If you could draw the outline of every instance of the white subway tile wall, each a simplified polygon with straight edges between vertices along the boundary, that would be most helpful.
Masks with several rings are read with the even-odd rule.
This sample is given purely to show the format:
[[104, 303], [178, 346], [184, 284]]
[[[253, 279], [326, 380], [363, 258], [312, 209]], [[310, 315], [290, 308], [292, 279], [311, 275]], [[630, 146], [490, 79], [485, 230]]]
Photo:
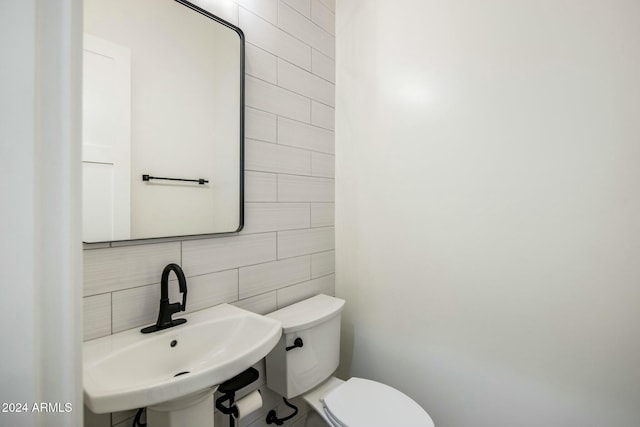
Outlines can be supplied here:
[[277, 175], [272, 173], [245, 171], [245, 203], [252, 202], [277, 202]]
[[334, 225], [334, 203], [311, 203], [311, 227], [325, 227]]
[[334, 12], [327, 6], [319, 0], [312, 0], [311, 5], [311, 17], [312, 21], [331, 34], [335, 36], [335, 17]]
[[[277, 115], [247, 107], [245, 110], [245, 138], [276, 143], [277, 141]], [[329, 115], [319, 110], [315, 112], [316, 117], [316, 121], [326, 123], [333, 119], [333, 114]], [[312, 109], [317, 108], [312, 105]], [[314, 113], [312, 112], [312, 118]]]
[[320, 177], [334, 178], [335, 172], [334, 166], [335, 164], [335, 160], [334, 156], [322, 153], [314, 152], [312, 155], [312, 175]]
[[245, 163], [246, 170], [265, 171], [276, 173], [307, 175], [311, 174], [311, 157], [312, 153], [307, 150], [300, 149], [267, 142], [245, 139], [246, 154]]
[[335, 124], [334, 109], [321, 103], [312, 100], [311, 118], [311, 122], [313, 125], [331, 130], [335, 130]]
[[251, 233], [296, 229], [309, 228], [311, 217], [310, 205], [307, 203], [245, 203], [245, 228], [242, 232]]
[[311, 19], [311, 0], [282, 0], [287, 4], [306, 17]]
[[[321, 3], [328, 8], [331, 12], [335, 14], [336, 5], [336, 1], [334, 0], [320, 0], [320, 4]], [[335, 18], [334, 16], [334, 20], [335, 22]]]
[[332, 154], [335, 152], [334, 147], [334, 132], [330, 130], [310, 124], [288, 119], [283, 117], [278, 117], [277, 123], [278, 129], [278, 143], [295, 147]]
[[[178, 263], [183, 267], [188, 281], [188, 311], [200, 310], [222, 303], [230, 303], [262, 315], [318, 293], [334, 294], [334, 204], [335, 0], [196, 0], [196, 4], [240, 27], [246, 36], [245, 195], [245, 228], [240, 232], [224, 236], [123, 243], [84, 245], [84, 339], [88, 340], [153, 323], [157, 315], [160, 274], [167, 263]], [[239, 422], [241, 427], [262, 427], [269, 409], [276, 408], [282, 415], [290, 412], [279, 397], [266, 388], [263, 361], [255, 366], [261, 373], [260, 380], [241, 391], [241, 395], [258, 388], [263, 392], [264, 408]], [[85, 426], [129, 426], [136, 411], [126, 411], [120, 413], [86, 416]], [[292, 425], [303, 425], [306, 411], [304, 403], [296, 402], [301, 410]], [[178, 301], [178, 286], [174, 282], [170, 286], [171, 299]], [[216, 426], [228, 426], [226, 417], [216, 413]]]
[[317, 202], [330, 202], [334, 201], [334, 180], [330, 179], [304, 176], [279, 174], [278, 177], [278, 201], [285, 202], [302, 202], [306, 201]]
[[320, 51], [312, 50], [312, 72], [317, 75], [320, 76], [333, 83], [335, 83], [335, 61], [331, 58], [319, 52]]
[[335, 251], [326, 251], [328, 252], [314, 253], [311, 257], [311, 278], [317, 278], [331, 274], [335, 271]]

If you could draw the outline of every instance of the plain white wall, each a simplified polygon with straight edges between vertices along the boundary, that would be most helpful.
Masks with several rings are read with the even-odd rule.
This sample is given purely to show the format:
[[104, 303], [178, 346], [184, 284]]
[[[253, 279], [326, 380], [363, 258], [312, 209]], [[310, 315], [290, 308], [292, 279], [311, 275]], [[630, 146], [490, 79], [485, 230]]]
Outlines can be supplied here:
[[409, 394], [428, 410], [438, 427], [497, 426], [599, 426], [636, 427], [640, 422], [640, 68], [640, 2], [620, 0], [598, 1], [411, 1], [356, 0], [337, 2], [336, 210], [337, 294], [347, 300], [343, 329], [343, 373], [385, 381]]
[[[0, 51], [4, 60], [0, 70], [0, 265], [0, 310], [2, 357], [0, 368], [0, 403], [27, 403], [27, 413], [0, 412], [0, 426], [47, 426], [74, 427], [82, 424], [81, 331], [82, 327], [81, 304], [80, 154], [81, 2], [77, 0], [42, 1], [13, 0], [0, 2]], [[59, 405], [72, 404], [72, 412], [52, 413], [32, 412], [33, 405], [41, 402]]]

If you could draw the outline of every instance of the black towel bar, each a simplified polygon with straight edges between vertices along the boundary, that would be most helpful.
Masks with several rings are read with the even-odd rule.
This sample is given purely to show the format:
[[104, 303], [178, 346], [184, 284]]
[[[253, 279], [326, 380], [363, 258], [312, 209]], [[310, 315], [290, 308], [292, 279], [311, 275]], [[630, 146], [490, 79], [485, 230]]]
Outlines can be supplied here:
[[207, 183], [209, 183], [209, 181], [201, 178], [197, 179], [188, 179], [174, 178], [160, 177], [156, 177], [145, 174], [143, 175], [142, 176], [142, 180], [145, 181], [149, 181], [153, 179], [160, 180], [182, 181], [185, 182], [196, 182], [201, 185], [203, 185]]

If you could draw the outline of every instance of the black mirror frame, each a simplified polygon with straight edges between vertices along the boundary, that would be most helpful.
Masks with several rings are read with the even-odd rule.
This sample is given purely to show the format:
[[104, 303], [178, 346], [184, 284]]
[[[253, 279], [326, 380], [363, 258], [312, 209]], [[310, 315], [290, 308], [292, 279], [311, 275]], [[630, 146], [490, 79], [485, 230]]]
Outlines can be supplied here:
[[[227, 234], [240, 232], [244, 226], [244, 132], [245, 110], [245, 37], [243, 32], [240, 28], [217, 16], [185, 0], [174, 0], [177, 2], [225, 26], [234, 31], [238, 34], [240, 41], [240, 113], [240, 134], [240, 151], [239, 155], [240, 161], [239, 170], [240, 174], [239, 181], [239, 190], [240, 194], [239, 199], [239, 225], [237, 229], [233, 231], [217, 233], [206, 233], [201, 235]], [[174, 237], [189, 237], [187, 236], [171, 236]]]
[[[244, 227], [245, 210], [244, 205], [244, 165], [245, 153], [244, 134], [245, 112], [245, 37], [243, 31], [238, 27], [219, 17], [196, 5], [185, 0], [173, 0], [178, 3], [236, 32], [240, 40], [240, 82], [239, 141], [239, 189], [239, 219], [238, 228], [234, 230], [212, 233], [205, 233], [185, 235], [164, 236], [122, 240], [117, 240], [117, 242], [125, 242], [148, 241], [163, 239], [179, 239], [184, 237], [205, 236], [211, 236], [237, 233], [241, 231]], [[100, 241], [98, 242], [82, 242], [86, 244], [98, 244], [106, 242]]]

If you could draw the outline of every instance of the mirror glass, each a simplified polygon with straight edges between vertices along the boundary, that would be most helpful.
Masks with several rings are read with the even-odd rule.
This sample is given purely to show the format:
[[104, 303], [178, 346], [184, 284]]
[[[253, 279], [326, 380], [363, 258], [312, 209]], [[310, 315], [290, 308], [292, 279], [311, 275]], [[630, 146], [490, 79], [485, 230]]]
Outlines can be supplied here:
[[231, 232], [239, 231], [243, 224], [243, 113], [244, 37], [238, 28], [181, 0], [84, 0], [83, 109], [83, 241], [97, 242]]

